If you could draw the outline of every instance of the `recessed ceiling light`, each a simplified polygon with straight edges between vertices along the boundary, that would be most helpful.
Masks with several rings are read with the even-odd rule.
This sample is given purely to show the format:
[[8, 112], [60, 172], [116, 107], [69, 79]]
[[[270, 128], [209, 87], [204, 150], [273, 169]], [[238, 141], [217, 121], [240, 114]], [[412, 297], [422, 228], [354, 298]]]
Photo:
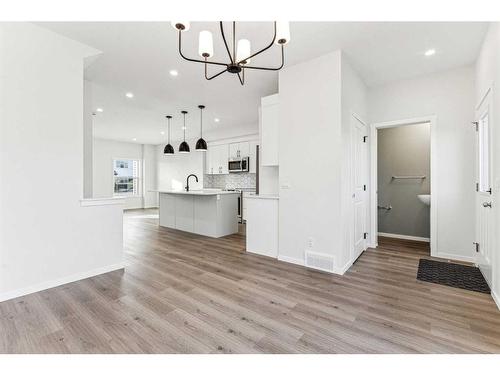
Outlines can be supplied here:
[[186, 130], [187, 129], [184, 125], [182, 128], [182, 130]]
[[218, 118], [214, 118], [214, 122], [218, 123], [219, 121], [220, 123], [220, 119]]
[[163, 135], [166, 133], [163, 131], [161, 131], [160, 134]]
[[436, 50], [434, 49], [430, 49], [428, 50], [423, 54], [426, 56], [431, 56], [435, 54], [436, 52]]
[[101, 108], [97, 108], [96, 111], [102, 113], [103, 111], [103, 109]]
[[137, 141], [137, 138], [132, 138], [132, 141]]
[[132, 92], [128, 92], [124, 95], [128, 98], [133, 98], [134, 96], [134, 94]]
[[169, 72], [171, 76], [178, 76], [178, 71], [176, 70], [170, 70]]

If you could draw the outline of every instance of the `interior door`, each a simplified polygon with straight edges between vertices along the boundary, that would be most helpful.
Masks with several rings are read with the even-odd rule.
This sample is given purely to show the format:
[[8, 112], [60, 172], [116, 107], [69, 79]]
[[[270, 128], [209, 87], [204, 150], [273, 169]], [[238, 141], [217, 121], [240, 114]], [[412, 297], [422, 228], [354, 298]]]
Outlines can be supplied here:
[[492, 281], [491, 261], [494, 243], [493, 223], [494, 207], [492, 200], [492, 169], [491, 131], [492, 127], [491, 108], [490, 102], [487, 97], [477, 112], [475, 125], [476, 129], [476, 197], [475, 201], [476, 207], [476, 221], [475, 240], [476, 254], [475, 261], [490, 286]]
[[353, 116], [352, 121], [353, 127], [352, 131], [353, 137], [352, 141], [353, 181], [353, 200], [354, 228], [353, 232], [354, 236], [354, 241], [352, 249], [353, 253], [350, 258], [355, 261], [367, 247], [367, 218], [368, 196], [367, 186], [368, 182], [368, 177], [367, 126], [358, 119]]

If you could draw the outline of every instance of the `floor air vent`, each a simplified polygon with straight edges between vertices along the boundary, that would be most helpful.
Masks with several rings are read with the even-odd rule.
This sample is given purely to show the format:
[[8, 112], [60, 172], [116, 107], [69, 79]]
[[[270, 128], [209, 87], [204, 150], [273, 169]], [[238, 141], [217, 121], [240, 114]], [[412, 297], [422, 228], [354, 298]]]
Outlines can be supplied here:
[[309, 251], [305, 251], [305, 263], [306, 267], [308, 267], [328, 272], [334, 272], [334, 257], [326, 254]]

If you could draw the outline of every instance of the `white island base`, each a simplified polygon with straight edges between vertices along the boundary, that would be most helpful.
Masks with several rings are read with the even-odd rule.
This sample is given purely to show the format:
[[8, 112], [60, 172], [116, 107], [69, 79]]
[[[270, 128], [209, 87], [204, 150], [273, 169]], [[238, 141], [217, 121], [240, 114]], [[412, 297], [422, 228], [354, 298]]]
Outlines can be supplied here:
[[207, 236], [216, 238], [236, 233], [238, 232], [238, 197], [239, 193], [213, 190], [195, 190], [190, 192], [180, 191], [159, 191], [159, 225], [165, 227]]

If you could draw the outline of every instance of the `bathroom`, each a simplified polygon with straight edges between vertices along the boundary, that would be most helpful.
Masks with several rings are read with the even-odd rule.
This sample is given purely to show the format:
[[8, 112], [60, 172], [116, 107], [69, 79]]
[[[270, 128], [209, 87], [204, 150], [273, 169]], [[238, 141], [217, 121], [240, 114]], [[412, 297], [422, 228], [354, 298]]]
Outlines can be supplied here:
[[431, 241], [431, 137], [431, 122], [425, 122], [377, 129], [377, 177], [378, 199], [378, 230], [379, 242], [403, 240], [408, 241], [418, 241], [423, 247], [428, 249]]

